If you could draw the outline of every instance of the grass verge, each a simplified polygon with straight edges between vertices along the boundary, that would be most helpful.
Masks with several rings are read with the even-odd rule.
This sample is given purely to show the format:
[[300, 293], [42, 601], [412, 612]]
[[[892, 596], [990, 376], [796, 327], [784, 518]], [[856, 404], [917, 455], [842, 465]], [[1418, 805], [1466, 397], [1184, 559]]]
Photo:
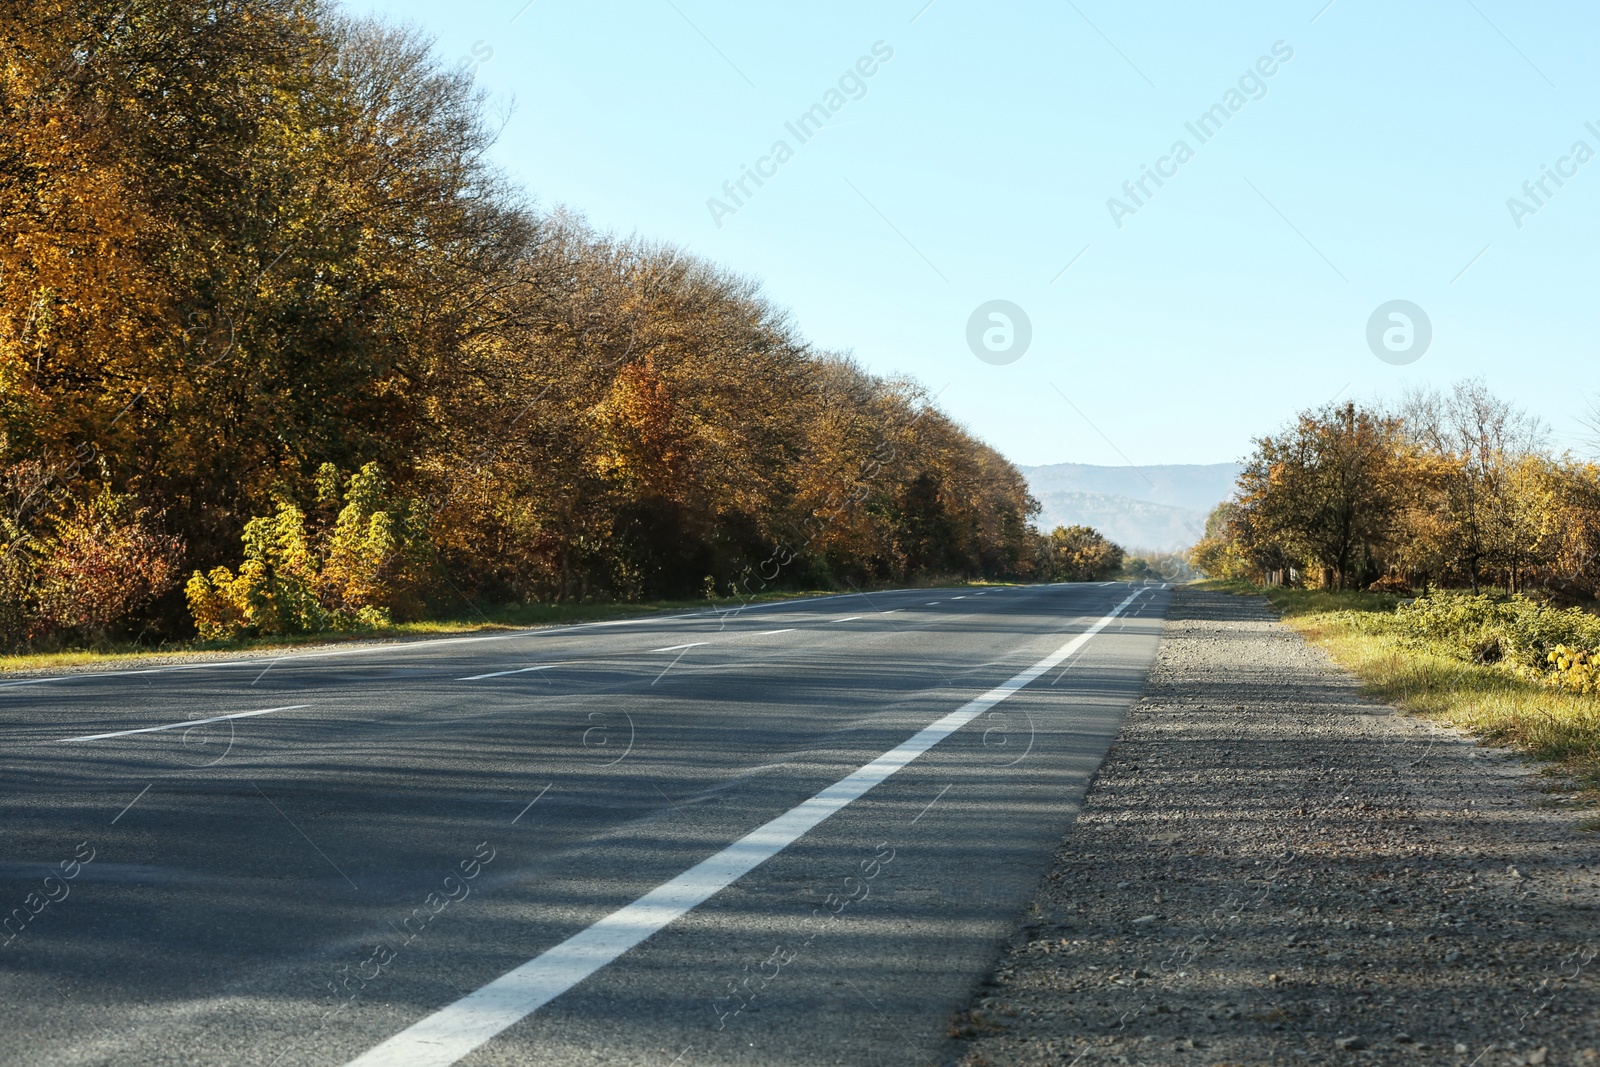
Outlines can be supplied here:
[[[1461, 727], [1486, 743], [1510, 746], [1552, 765], [1553, 791], [1582, 791], [1589, 802], [1600, 801], [1600, 698], [1561, 691], [1490, 665], [1476, 663], [1402, 641], [1394, 636], [1365, 632], [1359, 625], [1359, 614], [1393, 611], [1399, 599], [1385, 594], [1255, 587], [1246, 583], [1206, 581], [1198, 587], [1264, 597], [1279, 611], [1285, 622], [1357, 676], [1367, 694], [1403, 710]], [[1600, 820], [1587, 827], [1600, 830]]]
[[[490, 607], [440, 619], [405, 623], [379, 629], [251, 638], [229, 641], [196, 641], [155, 645], [131, 642], [92, 648], [0, 655], [0, 674], [126, 666], [234, 656], [243, 653], [262, 652], [371, 641], [398, 640], [576, 624], [709, 609], [731, 609], [746, 604], [842, 594], [842, 590], [770, 591], [745, 598], [709, 598], [631, 602], [524, 603]], [[1014, 582], [942, 582], [976, 588], [1010, 585]]]
[[131, 643], [95, 648], [0, 655], [0, 673], [128, 665], [157, 661], [196, 660], [248, 653], [383, 640], [410, 639], [574, 624], [716, 608], [727, 609], [750, 603], [828, 595], [831, 591], [795, 591], [759, 594], [743, 601], [728, 598], [631, 602], [545, 603], [503, 605], [453, 617], [404, 623], [378, 629], [248, 638], [231, 641], [196, 641], [158, 645]]

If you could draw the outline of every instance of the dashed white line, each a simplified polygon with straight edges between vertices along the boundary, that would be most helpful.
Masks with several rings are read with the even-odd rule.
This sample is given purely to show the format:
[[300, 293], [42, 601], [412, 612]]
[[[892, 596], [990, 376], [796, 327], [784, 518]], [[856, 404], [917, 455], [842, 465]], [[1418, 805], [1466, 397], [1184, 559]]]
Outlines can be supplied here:
[[190, 727], [222, 721], [263, 715], [288, 710], [296, 710], [312, 706], [311, 704], [284, 706], [166, 724], [150, 727], [58, 739], [55, 743], [64, 743], [89, 741]]
[[[276, 659], [295, 661], [388, 652], [407, 652], [444, 645], [462, 645], [480, 642], [563, 636], [598, 629], [646, 625], [687, 620], [724, 613], [720, 608], [679, 614], [524, 628], [514, 632], [483, 635], [459, 635], [415, 641], [382, 641], [357, 647], [291, 655], [282, 652]], [[70, 673], [11, 682], [0, 682], [0, 689], [122, 676], [130, 676], [258, 665], [268, 657], [264, 656], [245, 659], [212, 661], [137, 669]], [[856, 593], [841, 593], [744, 606], [733, 610], [738, 613], [786, 609], [794, 606], [860, 595]], [[897, 589], [883, 591], [887, 593], [903, 592]]]
[[709, 642], [694, 642], [690, 643], [649, 650], [653, 653], [660, 652], [678, 651], [700, 646]]
[[346, 1067], [447, 1067], [624, 954], [769, 859], [945, 739], [1073, 654], [1119, 616], [1141, 593], [1136, 591], [1100, 620], [1037, 663], [927, 727], [899, 745], [683, 873], [534, 958], [386, 1040], [350, 1062]]
[[852, 616], [841, 619], [835, 621], [840, 623], [859, 620], [864, 616]]
[[754, 636], [762, 636], [778, 634], [790, 632], [795, 632], [798, 628], [785, 628], [759, 632]]

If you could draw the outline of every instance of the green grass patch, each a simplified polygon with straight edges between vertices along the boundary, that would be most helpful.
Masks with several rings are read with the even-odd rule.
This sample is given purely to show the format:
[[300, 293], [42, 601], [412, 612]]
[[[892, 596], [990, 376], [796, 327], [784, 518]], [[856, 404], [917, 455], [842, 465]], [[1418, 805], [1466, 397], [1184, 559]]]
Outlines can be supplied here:
[[1487, 743], [1511, 746], [1535, 758], [1553, 763], [1554, 776], [1569, 780], [1589, 793], [1589, 800], [1600, 800], [1600, 697], [1558, 689], [1537, 678], [1520, 675], [1506, 664], [1478, 663], [1461, 657], [1458, 647], [1442, 643], [1432, 646], [1402, 632], [1385, 632], [1401, 599], [1386, 594], [1352, 591], [1257, 588], [1244, 582], [1197, 582], [1200, 587], [1239, 594], [1264, 596], [1294, 629], [1356, 675], [1369, 695], [1403, 710], [1461, 727]]

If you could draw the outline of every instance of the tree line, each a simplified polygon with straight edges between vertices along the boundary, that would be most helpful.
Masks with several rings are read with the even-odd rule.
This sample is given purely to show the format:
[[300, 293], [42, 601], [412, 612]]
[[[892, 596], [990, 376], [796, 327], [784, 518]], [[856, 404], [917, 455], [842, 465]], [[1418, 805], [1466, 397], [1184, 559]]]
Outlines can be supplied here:
[[1017, 469], [939, 410], [916, 381], [872, 375], [846, 354], [814, 350], [753, 282], [662, 244], [598, 233], [567, 212], [540, 208], [486, 160], [499, 126], [470, 74], [438, 64], [427, 40], [404, 28], [349, 18], [311, 0], [0, 0], [0, 644], [83, 639], [118, 633], [221, 635], [371, 624], [488, 602], [751, 594], [775, 586], [840, 586], [926, 577], [1054, 577], [1071, 554], [1028, 526], [1037, 509]]
[[1495, 395], [1480, 381], [1463, 381], [1447, 392], [1417, 391], [1390, 409], [1347, 402], [1303, 412], [1278, 433], [1260, 438], [1244, 465], [1235, 495], [1213, 512], [1190, 561], [1205, 574], [1263, 582], [1288, 580], [1341, 589], [1499, 588], [1513, 593], [1538, 590], [1577, 601], [1600, 596], [1600, 465], [1551, 448], [1542, 423]]

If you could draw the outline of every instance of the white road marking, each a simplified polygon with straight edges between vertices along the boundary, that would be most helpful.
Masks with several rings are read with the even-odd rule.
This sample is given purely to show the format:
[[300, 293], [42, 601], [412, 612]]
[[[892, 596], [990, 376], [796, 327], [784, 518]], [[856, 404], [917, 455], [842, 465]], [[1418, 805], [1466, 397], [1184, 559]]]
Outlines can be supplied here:
[[284, 706], [193, 720], [189, 720], [150, 727], [58, 739], [55, 743], [64, 743], [89, 741], [190, 727], [222, 721], [263, 715], [286, 710], [296, 710], [312, 706], [308, 704], [302, 705]]
[[[572, 624], [554, 624], [524, 628], [510, 633], [453, 636], [413, 641], [387, 641], [350, 648], [297, 654], [279, 653], [274, 660], [301, 660], [365, 654], [377, 652], [404, 652], [446, 644], [465, 644], [546, 636], [558, 636], [600, 628], [646, 625], [663, 622], [679, 621], [726, 613], [722, 608], [687, 613]], [[268, 659], [269, 653], [254, 658], [173, 665], [136, 669], [68, 673], [47, 677], [0, 683], [0, 690], [74, 680], [167, 673], [242, 666], [255, 666]], [[861, 595], [857, 593], [840, 593], [755, 604], [727, 610], [736, 613], [756, 612]], [[905, 591], [892, 589], [882, 591], [889, 594]]]
[[935, 601], [933, 602], [929, 602], [924, 606], [933, 606], [937, 605], [941, 603], [941, 601]]
[[683, 650], [709, 643], [707, 642], [695, 642], [693, 643], [684, 644], [649, 650], [652, 652], [665, 652]]
[[796, 632], [797, 628], [785, 628], [759, 632], [754, 636], [762, 636], [785, 633], [788, 632]]
[[357, 1057], [345, 1067], [447, 1067], [612, 962], [769, 859], [945, 739], [1076, 652], [1132, 604], [1142, 592], [1136, 591], [1099, 621], [1037, 663], [927, 727], [903, 743], [693, 867], [571, 937]]
[[473, 681], [549, 669], [560, 664], [546, 664], [541, 665], [483, 674], [456, 679], [462, 681]]
[[951, 599], [956, 600], [964, 599], [967, 597], [964, 595], [960, 595]]
[[840, 623], [844, 622], [855, 621], [864, 617], [862, 616], [852, 616], [841, 619], [835, 621]]

